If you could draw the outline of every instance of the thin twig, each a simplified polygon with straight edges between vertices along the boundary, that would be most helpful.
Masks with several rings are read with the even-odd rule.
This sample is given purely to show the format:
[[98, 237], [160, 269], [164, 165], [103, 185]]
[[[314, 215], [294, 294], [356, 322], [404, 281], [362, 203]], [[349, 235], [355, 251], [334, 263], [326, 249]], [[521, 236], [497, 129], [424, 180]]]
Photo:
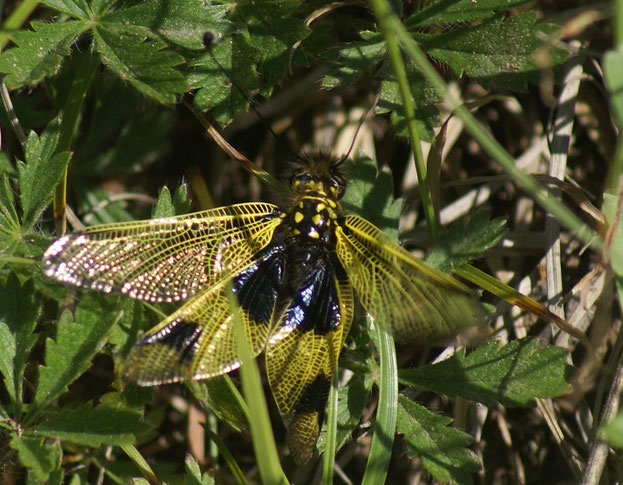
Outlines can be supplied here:
[[27, 140], [27, 136], [22, 128], [18, 118], [15, 111], [6, 85], [3, 80], [0, 84], [0, 95], [6, 111], [8, 117], [14, 132], [18, 140], [24, 148]]
[[601, 438], [600, 431], [603, 425], [610, 422], [617, 414], [619, 407], [621, 393], [623, 390], [623, 332], [619, 332], [610, 363], [609, 368], [616, 367], [614, 374], [614, 379], [603, 412], [599, 421], [599, 426], [596, 430], [587, 461], [587, 465], [584, 474], [582, 478], [581, 485], [598, 485], [610, 447], [608, 443]]

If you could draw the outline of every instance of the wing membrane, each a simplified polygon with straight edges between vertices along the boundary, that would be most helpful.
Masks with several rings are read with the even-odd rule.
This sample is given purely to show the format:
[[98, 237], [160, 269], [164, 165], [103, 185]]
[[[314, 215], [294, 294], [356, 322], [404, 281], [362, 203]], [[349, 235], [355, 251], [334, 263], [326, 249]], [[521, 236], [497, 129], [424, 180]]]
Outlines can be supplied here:
[[[314, 449], [321, 426], [330, 387], [344, 340], [347, 335], [352, 321], [354, 304], [352, 288], [347, 280], [339, 281], [331, 271], [327, 270], [327, 279], [315, 288], [310, 299], [315, 300], [325, 307], [308, 309], [306, 313], [311, 327], [304, 323], [300, 326], [293, 325], [293, 320], [301, 318], [299, 308], [289, 313], [294, 307], [293, 301], [282, 315], [275, 330], [270, 336], [266, 351], [266, 372], [273, 395], [286, 427], [288, 446], [295, 461], [301, 465], [308, 461]], [[339, 324], [327, 326], [327, 318], [333, 301], [339, 306]], [[326, 289], [331, 293], [331, 298], [326, 298]]]
[[233, 326], [234, 318], [239, 318], [243, 322], [246, 334], [254, 355], [259, 354], [264, 347], [268, 333], [268, 327], [250, 322], [246, 313], [239, 307], [232, 311], [227, 293], [227, 286], [223, 281], [188, 301], [185, 305], [147, 333], [132, 349], [124, 366], [124, 378], [143, 386], [149, 386], [194, 379], [203, 379], [223, 374], [238, 367], [240, 363], [237, 353], [236, 340]]
[[426, 339], [438, 339], [450, 336], [463, 328], [477, 323], [482, 319], [483, 311], [480, 304], [469, 289], [450, 276], [430, 267], [399, 246], [373, 224], [357, 216], [350, 215], [345, 217], [343, 228], [338, 228], [336, 252], [364, 308], [381, 324], [390, 330], [393, 334], [410, 341], [422, 341]]
[[281, 223], [277, 206], [265, 203], [245, 203], [177, 217], [95, 226], [62, 237], [49, 247], [43, 258], [43, 269], [46, 275], [62, 282], [104, 292], [119, 291], [132, 298], [152, 302], [184, 300], [195, 294], [202, 288], [218, 282], [221, 276], [237, 272], [252, 263], [253, 255], [270, 242], [275, 228]]
[[[195, 296], [169, 317], [148, 332], [132, 349], [125, 364], [124, 377], [143, 386], [155, 385], [191, 379], [203, 379], [226, 373], [240, 365], [236, 341], [234, 322], [238, 322], [242, 325], [253, 354], [257, 355], [264, 349], [271, 325], [285, 266], [285, 246], [276, 242], [260, 253], [250, 267], [232, 278], [225, 278]], [[238, 304], [233, 308], [231, 304], [231, 290], [238, 296]]]

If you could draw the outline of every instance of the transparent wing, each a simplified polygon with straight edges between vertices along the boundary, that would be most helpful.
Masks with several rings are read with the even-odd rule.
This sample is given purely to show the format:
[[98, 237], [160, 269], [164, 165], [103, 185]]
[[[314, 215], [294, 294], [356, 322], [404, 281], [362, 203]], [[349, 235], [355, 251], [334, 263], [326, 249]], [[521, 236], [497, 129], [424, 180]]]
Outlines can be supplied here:
[[336, 252], [363, 306], [378, 322], [397, 336], [408, 341], [418, 341], [442, 339], [452, 335], [466, 327], [481, 322], [484, 314], [481, 305], [470, 290], [452, 277], [429, 266], [395, 243], [378, 228], [366, 220], [357, 216], [345, 216], [344, 225], [338, 228]]
[[[299, 466], [305, 464], [312, 455], [322, 424], [331, 382], [336, 369], [339, 355], [352, 321], [354, 304], [352, 288], [347, 280], [339, 281], [332, 273], [311, 291], [307, 291], [300, 299], [312, 302], [306, 309], [293, 300], [281, 317], [267, 344], [266, 353], [266, 371], [271, 390], [287, 430], [287, 442], [293, 458]], [[339, 313], [339, 323], [333, 318]], [[327, 323], [333, 319], [334, 324]]]
[[232, 311], [225, 282], [220, 282], [191, 299], [177, 311], [146, 334], [132, 349], [124, 365], [123, 375], [125, 379], [143, 386], [149, 386], [194, 379], [203, 379], [226, 373], [240, 365], [238, 357], [233, 323], [235, 318], [243, 324], [254, 355], [259, 354], [264, 347], [268, 333], [268, 325], [255, 325], [240, 307]]
[[246, 203], [175, 217], [116, 224], [109, 224], [90, 227], [80, 232], [71, 233], [60, 238], [47, 249], [43, 257], [43, 270], [46, 275], [61, 282], [104, 292], [119, 291], [134, 299], [155, 302], [184, 300], [195, 294], [202, 288], [216, 283], [221, 276], [237, 272], [251, 263], [254, 254], [270, 242], [275, 228], [281, 223], [277, 206], [264, 203]]
[[[203, 379], [226, 373], [240, 366], [240, 361], [237, 350], [235, 324], [241, 324], [254, 356], [264, 349], [272, 322], [285, 265], [285, 246], [275, 243], [259, 254], [252, 265], [232, 278], [223, 278], [217, 283], [203, 290], [170, 316], [144, 335], [131, 350], [124, 367], [124, 378], [143, 386], [148, 386], [193, 379]], [[236, 295], [237, 303], [232, 305], [231, 290]]]

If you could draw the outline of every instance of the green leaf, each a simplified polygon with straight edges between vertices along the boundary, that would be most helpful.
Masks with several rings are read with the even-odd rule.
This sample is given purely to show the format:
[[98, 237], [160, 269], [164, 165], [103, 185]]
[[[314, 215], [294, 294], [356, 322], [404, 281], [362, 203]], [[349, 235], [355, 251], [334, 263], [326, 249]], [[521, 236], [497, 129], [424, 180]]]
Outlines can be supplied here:
[[618, 414], [616, 418], [605, 426], [604, 431], [606, 440], [614, 447], [623, 448], [623, 412]]
[[[25, 133], [33, 129], [38, 129], [45, 125], [58, 114], [58, 110], [53, 108], [52, 103], [42, 103], [43, 100], [34, 95], [34, 92], [18, 91], [20, 92], [11, 91], [11, 97], [14, 107], [15, 113]], [[66, 72], [65, 69], [61, 69], [61, 73]], [[73, 65], [73, 61], [68, 59], [69, 63], [70, 61]], [[12, 160], [11, 164], [15, 163]], [[14, 166], [12, 171], [15, 171]]]
[[86, 0], [45, 0], [41, 3], [49, 7], [77, 18], [87, 20], [92, 16], [92, 12]]
[[372, 70], [375, 65], [384, 58], [386, 51], [385, 43], [380, 33], [364, 31], [359, 33], [363, 40], [349, 43], [329, 50], [324, 57], [336, 64], [336, 71], [329, 74], [324, 77], [322, 82], [324, 87], [333, 88], [345, 84], [352, 84], [364, 74]]
[[62, 314], [57, 327], [57, 335], [55, 340], [47, 339], [45, 353], [45, 366], [39, 368], [39, 379], [34, 399], [27, 418], [32, 419], [48, 404], [66, 390], [67, 386], [88, 369], [91, 359], [105, 343], [105, 339], [109, 331], [121, 315], [117, 310], [116, 299], [110, 298], [103, 298], [99, 295], [91, 294], [86, 294], [81, 300], [75, 312], [75, 319], [67, 310]]
[[81, 203], [77, 206], [78, 212], [87, 214], [82, 221], [87, 225], [92, 225], [136, 220], [136, 217], [128, 210], [127, 205], [124, 200], [112, 200], [110, 192], [98, 187], [88, 186], [78, 186], [74, 188], [79, 195], [78, 197]]
[[[14, 178], [17, 174], [17, 173], [12, 163], [4, 152], [0, 152], [0, 173], [4, 176]], [[3, 193], [2, 196], [6, 196]]]
[[368, 156], [359, 156], [355, 162], [346, 162], [344, 169], [349, 178], [347, 189], [342, 201], [347, 212], [359, 215], [367, 219], [375, 224], [394, 240], [398, 240], [398, 221], [402, 208], [401, 202], [394, 199], [392, 193], [392, 177], [390, 171], [384, 167], [378, 174], [374, 163]]
[[46, 485], [62, 485], [65, 483], [64, 480], [64, 472], [63, 468], [58, 468], [58, 469], [53, 470], [46, 482]]
[[538, 339], [526, 338], [513, 341], [502, 347], [496, 339], [466, 355], [464, 348], [443, 362], [418, 368], [400, 371], [401, 383], [453, 397], [459, 396], [469, 400], [477, 401], [489, 406], [495, 405], [497, 401], [506, 406], [526, 406], [536, 398], [555, 397], [567, 391], [569, 386], [570, 368], [566, 363], [567, 350], [556, 347], [538, 349]]
[[237, 431], [249, 429], [248, 417], [242, 409], [238, 400], [240, 396], [235, 394], [227, 381], [232, 378], [226, 375], [199, 382], [188, 382], [187, 385], [191, 390], [196, 399], [204, 406], [208, 408], [221, 421], [225, 422], [233, 429]]
[[92, 9], [94, 13], [101, 16], [107, 12], [113, 10], [119, 3], [115, 0], [91, 0], [90, 4]]
[[605, 81], [610, 95], [610, 101], [617, 125], [619, 129], [623, 129], [623, 47], [619, 46], [616, 50], [609, 50], [604, 56], [602, 61]]
[[426, 259], [430, 265], [445, 272], [451, 272], [456, 267], [467, 263], [482, 256], [483, 252], [497, 244], [505, 231], [506, 220], [502, 218], [497, 218], [493, 220], [489, 220], [490, 215], [488, 211], [481, 211], [468, 221], [463, 219], [454, 224], [447, 233], [435, 245]]
[[528, 0], [456, 0], [449, 2], [446, 0], [436, 0], [427, 3], [425, 7], [418, 11], [408, 18], [405, 24], [407, 28], [411, 28], [434, 25], [444, 25], [459, 22], [466, 22], [489, 18], [494, 15], [496, 11], [505, 11], [523, 4], [531, 2]]
[[[346, 386], [342, 387], [338, 390], [338, 405], [337, 414], [338, 424], [336, 441], [338, 450], [345, 444], [359, 423], [362, 415], [366, 397], [371, 389], [372, 380], [365, 380], [356, 376]], [[317, 447], [320, 452], [325, 451], [326, 427], [324, 422], [322, 430], [317, 443]]]
[[[378, 32], [363, 31], [359, 33], [363, 40], [352, 42], [328, 51], [323, 57], [336, 64], [336, 70], [323, 78], [323, 85], [327, 87], [334, 87], [345, 84], [351, 84], [365, 74], [377, 70], [377, 65], [386, 58], [386, 50], [384, 40]], [[406, 66], [411, 91], [416, 107], [416, 125], [421, 138], [425, 140], [432, 140], [433, 130], [439, 115], [438, 103], [439, 99], [435, 91], [419, 72], [417, 68], [413, 63], [407, 62]], [[394, 78], [393, 70], [388, 62], [383, 62], [377, 76], [381, 78], [381, 86], [377, 108], [378, 113], [390, 112], [392, 121], [399, 136], [409, 137], [402, 106], [402, 100], [398, 85]]]
[[192, 455], [188, 453], [185, 460], [185, 470], [186, 472], [184, 484], [187, 485], [214, 485], [214, 478], [210, 476], [207, 472], [202, 474], [199, 465]]
[[471, 474], [479, 469], [478, 459], [474, 453], [466, 448], [473, 440], [471, 436], [457, 429], [446, 426], [452, 421], [449, 417], [438, 416], [403, 396], [399, 396], [397, 431], [404, 436], [408, 455], [413, 458], [420, 457], [422, 464], [429, 473], [438, 481], [446, 483], [472, 484]]
[[[418, 41], [425, 52], [436, 59], [448, 64], [459, 77], [465, 74], [473, 78], [485, 87], [498, 86], [508, 90], [520, 91], [525, 90], [529, 81], [534, 82], [538, 80], [539, 68], [535, 65], [534, 55], [536, 50], [543, 45], [534, 35], [537, 30], [551, 30], [552, 26], [544, 25], [536, 26], [536, 12], [530, 11], [503, 19], [501, 16], [497, 15], [475, 26], [466, 26], [450, 30], [441, 34], [414, 34], [414, 38]], [[553, 51], [550, 64], [554, 66], [563, 62], [566, 56], [560, 51]]]
[[348, 385], [338, 390], [338, 415], [337, 417], [338, 423], [336, 443], [337, 441], [337, 449], [339, 449], [345, 444], [360, 421], [362, 416], [366, 398], [371, 389], [372, 381], [370, 380], [356, 378], [351, 380]]
[[[248, 34], [232, 32], [216, 43], [212, 48], [213, 55], [225, 70], [227, 74], [223, 73], [214, 62], [208, 51], [202, 53], [196, 56], [191, 62], [192, 69], [189, 73], [188, 80], [193, 89], [198, 89], [194, 101], [198, 108], [203, 110], [214, 109], [213, 117], [219, 122], [225, 124], [246, 111], [248, 107], [248, 94], [257, 89], [258, 79], [256, 68], [259, 57], [259, 50], [251, 44]], [[239, 86], [244, 93], [240, 93], [229, 77]]]
[[[20, 238], [22, 233], [20, 220], [15, 206], [14, 197], [14, 193], [9, 178], [8, 172], [4, 171], [0, 176], [0, 253], [11, 254], [10, 247], [16, 243], [16, 239]], [[0, 153], [0, 157], [4, 157], [4, 154]], [[0, 262], [0, 267], [3, 265]]]
[[618, 292], [623, 291], [623, 215], [620, 211], [620, 196], [618, 187], [614, 187], [605, 189], [603, 194], [602, 211], [608, 222], [616, 229], [616, 233], [609, 250], [610, 263], [614, 273]]
[[117, 324], [112, 329], [108, 336], [108, 343], [117, 347], [120, 356], [125, 356], [136, 342], [139, 331], [143, 328], [143, 324], [145, 320], [145, 307], [141, 302], [127, 298], [121, 298], [117, 307], [121, 311], [121, 315]]
[[131, 25], [137, 33], [141, 33], [146, 36], [150, 36], [156, 33], [168, 42], [191, 49], [203, 49], [203, 36], [206, 31], [216, 33], [227, 32], [231, 30], [230, 24], [225, 19], [225, 15], [232, 8], [224, 5], [212, 5], [202, 0], [168, 0], [164, 3], [160, 0], [148, 0], [128, 8], [118, 10], [106, 15], [102, 20], [106, 22]]
[[188, 213], [190, 209], [191, 204], [191, 200], [188, 193], [189, 188], [187, 183], [181, 183], [176, 190], [173, 196], [173, 200], [172, 200], [174, 212], [177, 215]]
[[309, 30], [302, 19], [295, 13], [301, 3], [297, 0], [280, 0], [275, 2], [239, 2], [236, 9], [232, 13], [232, 22], [239, 25], [244, 25], [250, 37], [250, 44], [256, 48], [260, 54], [259, 70], [261, 74], [260, 87], [264, 95], [268, 94], [274, 85], [284, 77], [287, 71], [290, 52], [295, 43], [304, 39], [309, 34]]
[[[19, 220], [14, 202], [14, 193], [10, 184], [8, 172], [4, 171], [0, 175], [0, 214], [6, 221], [12, 223], [8, 225], [19, 225]], [[1, 157], [4, 154], [0, 154]]]
[[[293, 46], [297, 42], [305, 38], [309, 32], [303, 21], [296, 13], [300, 3], [296, 0], [281, 0], [277, 2], [239, 2], [230, 15], [231, 27], [223, 23], [216, 31], [217, 36], [213, 48], [214, 55], [227, 72], [228, 76], [223, 74], [214, 63], [207, 51], [197, 56], [190, 62], [192, 69], [188, 77], [189, 82], [193, 88], [200, 88], [195, 97], [195, 103], [202, 110], [214, 108], [213, 117], [221, 123], [228, 123], [236, 116], [246, 111], [248, 94], [259, 88], [261, 95], [269, 96], [274, 86], [285, 76]], [[245, 94], [240, 94], [228, 79], [229, 75]]]
[[188, 213], [191, 202], [188, 199], [188, 186], [185, 184], [181, 184], [176, 191], [173, 197], [167, 187], [162, 187], [158, 196], [158, 199], [151, 218], [173, 217], [172, 216]]
[[0, 423], [9, 419], [9, 414], [7, 409], [0, 403]]
[[19, 419], [19, 407], [22, 401], [22, 391], [23, 375], [27, 360], [33, 347], [37, 340], [37, 335], [33, 333], [41, 310], [41, 302], [36, 299], [32, 281], [28, 282], [21, 286], [15, 274], [11, 273], [7, 279], [5, 285], [0, 288], [0, 336], [0, 371], [3, 376], [7, 392], [15, 407], [14, 412], [14, 418]]
[[[173, 469], [178, 468], [175, 466], [171, 467], [171, 465], [160, 460], [153, 466], [158, 472], [158, 478], [156, 478], [156, 473], [134, 445], [131, 444], [121, 445], [122, 450], [133, 463], [122, 460], [107, 463], [107, 470], [111, 470], [118, 478], [118, 483], [131, 483], [135, 485], [139, 483], [165, 483], [167, 477], [162, 475], [170, 475]], [[151, 481], [135, 478], [141, 475], [145, 477], [149, 477]]]
[[[415, 120], [418, 133], [421, 139], [429, 141], [433, 138], [433, 128], [438, 124], [440, 99], [436, 91], [422, 75], [416, 65], [411, 60], [406, 60], [405, 64], [410, 90], [415, 106]], [[390, 112], [392, 124], [398, 135], [408, 139], [409, 135], [399, 87], [389, 62], [385, 62], [381, 69], [382, 80], [377, 109], [378, 113]]]
[[163, 186], [160, 191], [158, 195], [158, 199], [153, 211], [152, 218], [160, 218], [171, 217], [175, 215], [171, 193], [167, 187]]
[[374, 344], [379, 353], [378, 393], [378, 405], [375, 424], [368, 457], [362, 483], [367, 484], [385, 483], [390, 464], [397, 427], [398, 411], [398, 382], [396, 353], [394, 340], [391, 335], [380, 326], [375, 326], [370, 333], [375, 335]]
[[17, 451], [19, 459], [22, 465], [32, 471], [37, 479], [42, 482], [46, 482], [52, 472], [60, 468], [62, 455], [60, 443], [48, 444], [41, 438], [35, 438], [14, 434], [10, 444], [11, 448]]
[[186, 82], [181, 73], [174, 68], [182, 63], [184, 59], [178, 54], [162, 49], [166, 46], [162, 41], [150, 39], [133, 33], [130, 29], [114, 23], [103, 23], [95, 26], [93, 30], [97, 48], [105, 64], [122, 79], [128, 81], [138, 90], [164, 104], [174, 104], [177, 95], [185, 92], [187, 88]]
[[18, 178], [20, 190], [20, 196], [23, 212], [23, 227], [28, 229], [32, 227], [41, 213], [49, 204], [53, 190], [60, 179], [70, 159], [70, 152], [63, 152], [54, 154], [58, 141], [60, 132], [60, 120], [56, 117], [46, 127], [39, 138], [34, 131], [29, 134], [25, 152], [26, 163], [18, 163]]
[[45, 23], [34, 20], [31, 24], [33, 31], [19, 31], [11, 34], [11, 38], [17, 46], [4, 52], [0, 57], [0, 72], [8, 74], [3, 78], [8, 87], [12, 89], [37, 84], [45, 77], [55, 75], [60, 68], [63, 58], [70, 54], [70, 47], [79, 35], [88, 29], [88, 24], [84, 21], [69, 21], [61, 23]]
[[34, 426], [31, 431], [37, 435], [72, 442], [80, 445], [94, 447], [105, 445], [117, 445], [130, 444], [135, 440], [135, 436], [147, 431], [150, 427], [143, 422], [139, 413], [106, 405], [101, 405], [94, 408], [88, 404], [84, 404], [74, 409], [64, 409], [57, 415]]
[[168, 151], [170, 142], [167, 135], [176, 121], [177, 113], [172, 110], [163, 110], [155, 105], [145, 106], [144, 97], [130, 86], [118, 83], [96, 79], [96, 89], [102, 98], [114, 99], [115, 103], [103, 103], [93, 114], [85, 139], [72, 161], [73, 170], [79, 171], [81, 175], [97, 176], [106, 175], [116, 175], [121, 172], [130, 173], [138, 173], [144, 171], [148, 166]]

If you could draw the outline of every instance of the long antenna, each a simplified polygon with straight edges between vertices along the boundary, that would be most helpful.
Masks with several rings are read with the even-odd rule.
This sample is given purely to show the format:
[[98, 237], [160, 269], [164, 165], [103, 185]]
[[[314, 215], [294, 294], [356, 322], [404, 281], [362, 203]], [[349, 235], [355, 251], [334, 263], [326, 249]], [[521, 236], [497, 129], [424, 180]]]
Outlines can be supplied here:
[[224, 152], [239, 163], [248, 171], [272, 188], [279, 192], [283, 192], [287, 191], [287, 187], [272, 176], [267, 172], [252, 162], [238, 151], [225, 140], [222, 136], [203, 115], [203, 114], [190, 103], [182, 98], [182, 104], [190, 111], [206, 130], [210, 136]]
[[[251, 108], [256, 114], [260, 120], [264, 123], [272, 135], [277, 139], [277, 136], [271, 127], [269, 122], [264, 118], [251, 101], [248, 94], [237, 84], [233, 77], [216, 58], [212, 49], [215, 37], [211, 31], [206, 31], [203, 36], [203, 43], [211, 58], [221, 71], [244, 98], [248, 101]], [[350, 155], [354, 147], [359, 131], [372, 108], [378, 103], [378, 94], [374, 100], [361, 117], [348, 150], [346, 154], [340, 158], [338, 165], [343, 163]]]
[[374, 100], [362, 115], [360, 119], [348, 150], [346, 154], [341, 157], [337, 164], [340, 165], [346, 161], [350, 155], [353, 149], [359, 132], [369, 113], [373, 107], [377, 105], [378, 99], [378, 94]]
[[251, 108], [262, 122], [264, 122], [271, 134], [277, 139], [277, 136], [266, 119], [259, 112], [251, 101], [249, 96], [236, 82], [230, 74], [221, 64], [216, 58], [213, 52], [212, 47], [214, 40], [214, 34], [210, 31], [205, 31], [203, 38], [203, 43], [210, 56], [221, 71], [238, 91], [249, 103]]

